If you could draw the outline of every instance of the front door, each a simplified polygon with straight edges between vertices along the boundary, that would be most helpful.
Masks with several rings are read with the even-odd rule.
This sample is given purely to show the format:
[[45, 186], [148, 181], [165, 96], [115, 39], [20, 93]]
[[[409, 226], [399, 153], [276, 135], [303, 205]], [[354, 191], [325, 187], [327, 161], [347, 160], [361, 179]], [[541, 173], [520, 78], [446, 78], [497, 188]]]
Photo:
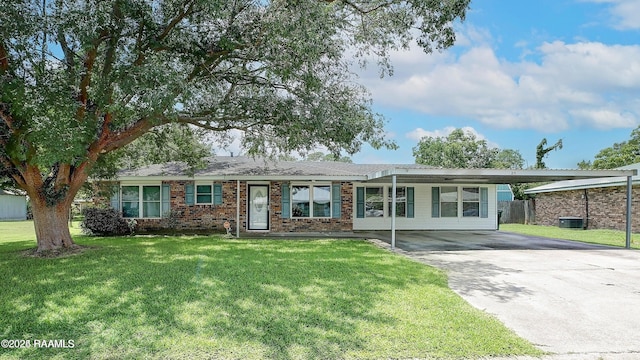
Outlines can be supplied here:
[[248, 213], [249, 217], [249, 225], [248, 230], [269, 230], [269, 189], [268, 185], [249, 185], [249, 209]]

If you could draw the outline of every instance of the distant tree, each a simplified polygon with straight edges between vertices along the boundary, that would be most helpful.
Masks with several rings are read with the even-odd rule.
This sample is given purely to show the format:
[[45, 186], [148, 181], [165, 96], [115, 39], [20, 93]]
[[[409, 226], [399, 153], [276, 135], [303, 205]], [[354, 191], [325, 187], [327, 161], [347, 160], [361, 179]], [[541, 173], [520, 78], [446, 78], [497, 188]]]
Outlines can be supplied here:
[[371, 109], [368, 91], [355, 81], [350, 59], [343, 55], [348, 49], [363, 65], [368, 55], [376, 56], [382, 74], [392, 73], [389, 57], [393, 50], [406, 49], [414, 38], [426, 53], [451, 47], [455, 40], [454, 21], [464, 19], [470, 0], [298, 0], [261, 0], [215, 1], [209, 0], [12, 0], [0, 2], [0, 175], [25, 191], [31, 200], [38, 252], [75, 246], [67, 225], [70, 206], [78, 191], [99, 166], [115, 168], [110, 156], [156, 127], [171, 123], [190, 124], [224, 136], [235, 130], [242, 132], [242, 146], [251, 155], [276, 155], [280, 152], [309, 151], [322, 145], [332, 152], [356, 153], [365, 142], [376, 148], [395, 145], [384, 138], [384, 120]]
[[413, 154], [416, 163], [433, 166], [448, 168], [487, 168], [491, 167], [499, 151], [498, 149], [490, 148], [487, 144], [486, 140], [479, 140], [472, 132], [461, 129], [455, 129], [446, 138], [438, 137], [423, 137], [413, 149]]
[[497, 154], [491, 165], [492, 168], [507, 169], [522, 169], [524, 165], [525, 161], [524, 159], [518, 150], [508, 149], [501, 149]]
[[563, 144], [562, 143], [562, 139], [560, 139], [553, 145], [548, 147], [544, 147], [547, 145], [547, 139], [543, 138], [536, 148], [536, 159], [537, 159], [535, 168], [542, 169], [546, 168], [546, 164], [542, 161], [547, 155], [550, 152], [554, 150], [562, 149]]
[[586, 170], [593, 169], [593, 165], [591, 161], [583, 160], [578, 163], [577, 164], [578, 169]]
[[619, 143], [615, 143], [610, 147], [600, 150], [598, 154], [596, 154], [593, 164], [593, 169], [611, 169], [615, 168], [640, 162], [640, 126], [639, 126], [631, 132], [630, 139]]

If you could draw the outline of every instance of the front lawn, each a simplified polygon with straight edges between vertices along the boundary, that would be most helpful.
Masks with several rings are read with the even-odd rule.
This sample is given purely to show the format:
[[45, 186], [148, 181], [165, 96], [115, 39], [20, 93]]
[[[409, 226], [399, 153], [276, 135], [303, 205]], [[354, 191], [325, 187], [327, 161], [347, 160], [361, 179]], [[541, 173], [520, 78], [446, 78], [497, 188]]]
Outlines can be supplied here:
[[[617, 230], [597, 229], [592, 229], [588, 230], [560, 228], [555, 226], [527, 225], [518, 224], [500, 224], [500, 230], [528, 235], [551, 238], [571, 240], [597, 244], [624, 247], [626, 242], [626, 232]], [[632, 248], [640, 249], [640, 234], [632, 234], [631, 245]]]
[[49, 358], [106, 359], [193, 359], [228, 358], [232, 359], [437, 358], [469, 358], [500, 355], [540, 355], [539, 351], [488, 315], [473, 308], [448, 288], [446, 276], [442, 272], [380, 249], [364, 241], [338, 240], [241, 240], [212, 237], [152, 237], [94, 238], [75, 236], [77, 243], [91, 247], [82, 253], [55, 259], [24, 257], [24, 250], [34, 246], [34, 240], [3, 236], [0, 242], [0, 320], [0, 339], [74, 340], [72, 349], [0, 349], [1, 359]]

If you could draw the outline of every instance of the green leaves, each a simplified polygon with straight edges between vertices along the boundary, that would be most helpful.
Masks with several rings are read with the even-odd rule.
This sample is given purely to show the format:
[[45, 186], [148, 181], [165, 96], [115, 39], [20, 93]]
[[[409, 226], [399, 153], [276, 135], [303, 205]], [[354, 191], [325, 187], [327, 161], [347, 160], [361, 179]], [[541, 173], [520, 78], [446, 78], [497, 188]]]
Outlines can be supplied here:
[[[390, 51], [407, 47], [419, 28], [418, 41], [427, 52], [448, 47], [455, 40], [451, 22], [463, 19], [470, 0], [444, 0], [438, 1], [400, 0], [300, 1], [120, 0], [56, 1], [23, 0], [0, 3], [0, 49], [5, 53], [0, 93], [0, 119], [7, 142], [0, 142], [0, 160], [15, 164], [34, 163], [45, 173], [58, 164], [66, 164], [82, 169], [105, 165], [105, 169], [115, 170], [115, 155], [126, 156], [122, 150], [112, 156], [106, 154], [132, 142], [150, 128], [180, 122], [198, 126], [218, 134], [214, 138], [226, 139], [230, 131], [240, 130], [244, 149], [248, 154], [268, 155], [325, 148], [334, 153], [359, 151], [364, 142], [379, 147], [396, 147], [384, 135], [384, 119], [372, 111], [370, 97], [350, 69], [352, 60], [344, 54], [360, 57], [375, 55], [384, 74], [393, 71], [387, 57]], [[191, 161], [202, 149], [190, 138], [174, 144], [181, 148], [172, 159]]]
[[524, 165], [524, 161], [518, 150], [490, 148], [487, 144], [487, 140], [479, 140], [472, 132], [461, 129], [455, 129], [446, 138], [438, 137], [425, 137], [421, 139], [417, 146], [413, 148], [413, 153], [417, 163], [427, 165], [446, 168], [501, 168], [520, 169]]

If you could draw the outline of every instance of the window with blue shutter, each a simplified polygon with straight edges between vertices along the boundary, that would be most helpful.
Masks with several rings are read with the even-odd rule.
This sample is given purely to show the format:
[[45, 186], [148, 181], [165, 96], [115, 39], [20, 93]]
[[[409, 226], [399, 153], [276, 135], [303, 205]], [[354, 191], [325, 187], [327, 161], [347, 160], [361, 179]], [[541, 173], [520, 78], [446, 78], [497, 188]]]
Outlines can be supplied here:
[[481, 188], [480, 189], [480, 217], [483, 218], [488, 218], [488, 188], [484, 187], [483, 187]]
[[432, 187], [432, 207], [431, 216], [432, 218], [436, 218], [440, 217], [440, 188], [438, 187]]
[[415, 216], [415, 207], [414, 194], [415, 192], [414, 187], [407, 187], [407, 218], [414, 218]]
[[222, 190], [222, 184], [214, 184], [213, 193], [214, 198], [213, 199], [213, 204], [216, 205], [220, 205], [223, 203]]
[[357, 187], [356, 192], [356, 217], [359, 218], [364, 218], [365, 216], [365, 188], [363, 187]]
[[282, 218], [289, 218], [291, 217], [290, 192], [290, 188], [288, 183], [283, 183], [281, 189], [281, 200]]
[[341, 185], [339, 184], [333, 184], [332, 187], [332, 217], [335, 218], [341, 218]]
[[188, 205], [193, 205], [195, 200], [194, 191], [194, 185], [195, 184], [191, 183], [189, 184], [185, 184], [185, 203]]

